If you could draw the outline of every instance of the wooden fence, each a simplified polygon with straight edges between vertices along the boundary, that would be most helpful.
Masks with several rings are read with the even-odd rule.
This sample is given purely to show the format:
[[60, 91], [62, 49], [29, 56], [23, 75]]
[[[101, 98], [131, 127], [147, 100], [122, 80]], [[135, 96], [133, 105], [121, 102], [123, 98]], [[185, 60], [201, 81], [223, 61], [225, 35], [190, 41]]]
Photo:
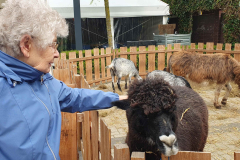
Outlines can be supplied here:
[[[81, 150], [81, 142], [80, 140], [82, 136], [82, 124], [78, 123], [80, 117], [79, 117], [77, 113], [67, 113], [61, 112], [62, 118], [61, 136], [60, 147], [60, 151], [59, 151], [61, 159], [76, 160], [78, 159], [78, 150]], [[74, 88], [90, 88], [90, 87], [87, 82], [84, 78], [84, 76], [82, 75], [73, 74], [73, 70], [70, 69], [70, 66], [68, 61], [62, 60], [55, 60], [55, 65], [56, 69], [53, 70], [53, 76], [57, 79], [61, 80], [62, 81], [68, 86]]]
[[[105, 50], [101, 48], [101, 54], [99, 54], [99, 49], [94, 49], [94, 56], [91, 55], [91, 50], [86, 50], [84, 58], [81, 50], [78, 58], [75, 52], [69, 52], [69, 60], [66, 60], [66, 53], [61, 53], [61, 59], [55, 59], [55, 68], [53, 71], [53, 76], [57, 79], [61, 80], [70, 87], [75, 88], [89, 88], [93, 83], [98, 84], [101, 82], [111, 81], [110, 71], [105, 69], [106, 65], [110, 64], [113, 58], [118, 57], [127, 58], [127, 55], [130, 55], [130, 59], [136, 64], [138, 54], [139, 70], [140, 75], [144, 77], [147, 73], [157, 69], [162, 70], [167, 64], [169, 58], [172, 53], [182, 50], [179, 44], [175, 44], [173, 50], [170, 44], [165, 50], [165, 46], [158, 46], [156, 51], [155, 46], [149, 46], [146, 52], [146, 47], [140, 46], [138, 52], [136, 47], [131, 47], [128, 53], [126, 47], [121, 47], [118, 53], [116, 49], [112, 51], [109, 47]], [[99, 120], [98, 113], [97, 111], [88, 111], [81, 113], [62, 113], [62, 125], [60, 149], [60, 156], [62, 160], [78, 160], [78, 151], [80, 151], [81, 149], [84, 160], [99, 160], [100, 158], [103, 160], [130, 160], [130, 155], [128, 146], [125, 144], [114, 144], [114, 155], [111, 154], [111, 131], [102, 119]], [[196, 51], [200, 53], [206, 52], [207, 54], [223, 52], [221, 53], [233, 54], [236, 59], [240, 62], [240, 44], [236, 44], [233, 52], [231, 49], [231, 44], [225, 44], [225, 50], [222, 50], [222, 44], [217, 44], [216, 50], [213, 49], [213, 43], [206, 43], [206, 49], [203, 49], [203, 43], [198, 43], [198, 49], [195, 48], [195, 44], [191, 44], [191, 47], [183, 47], [183, 49], [191, 51]], [[171, 156], [171, 160], [211, 160], [211, 153], [205, 152], [179, 152], [176, 156]], [[145, 160], [145, 153], [141, 152], [133, 152], [131, 156], [131, 160]], [[240, 153], [234, 153], [234, 160], [240, 160]], [[86, 73], [84, 76], [84, 71], [83, 60], [86, 64]], [[169, 158], [162, 155], [162, 160], [166, 160]], [[78, 66], [81, 74], [77, 74], [77, 68]], [[94, 71], [93, 73], [92, 59], [94, 62]], [[148, 64], [148, 70], [146, 70], [146, 64]], [[148, 61], [146, 61], [147, 55], [148, 53]]]
[[[107, 48], [106, 50], [102, 48], [99, 54], [99, 49], [97, 48], [93, 49], [93, 56], [92, 55], [92, 50], [86, 50], [84, 58], [82, 51], [79, 51], [79, 57], [76, 57], [76, 52], [69, 52], [69, 61], [64, 63], [69, 63], [70, 68], [72, 68], [75, 75], [77, 72], [78, 67], [80, 74], [85, 75], [85, 78], [91, 87], [94, 83], [97, 85], [102, 82], [103, 83], [111, 81], [111, 77], [110, 70], [106, 70], [105, 67], [111, 64], [112, 59], [116, 57], [128, 58], [128, 54], [136, 66], [138, 60], [139, 74], [145, 79], [146, 74], [156, 69], [159, 70], [163, 70], [167, 65], [170, 56], [174, 53], [182, 50], [193, 51], [197, 51], [199, 54], [204, 52], [208, 54], [217, 53], [221, 53], [232, 54], [236, 60], [240, 61], [240, 44], [235, 44], [234, 50], [231, 50], [231, 44], [225, 43], [225, 50], [223, 50], [223, 44], [219, 43], [216, 45], [216, 49], [214, 49], [214, 43], [209, 41], [206, 45], [206, 50], [203, 43], [198, 43], [198, 49], [195, 48], [195, 43], [193, 43], [189, 46], [180, 46], [180, 44], [174, 44], [173, 48], [171, 44], [166, 47], [164, 45], [158, 45], [157, 47], [153, 45], [148, 46], [148, 51], [145, 46], [140, 46], [138, 52], [136, 47], [130, 47], [130, 51], [127, 51], [127, 47], [121, 47], [119, 52], [116, 50], [111, 50], [111, 48]], [[61, 53], [61, 59], [66, 60], [66, 53]], [[84, 74], [84, 67], [86, 72]], [[57, 68], [59, 63], [54, 63], [57, 64]], [[85, 65], [83, 63], [85, 60]]]

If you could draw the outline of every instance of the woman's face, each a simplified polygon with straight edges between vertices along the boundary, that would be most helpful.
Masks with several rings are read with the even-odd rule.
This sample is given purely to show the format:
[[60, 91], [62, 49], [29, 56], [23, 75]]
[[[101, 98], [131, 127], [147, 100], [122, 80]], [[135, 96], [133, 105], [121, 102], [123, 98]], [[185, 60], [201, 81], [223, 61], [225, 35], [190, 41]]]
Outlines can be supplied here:
[[39, 50], [34, 44], [34, 42], [32, 48], [32, 52], [34, 56], [32, 56], [31, 64], [30, 65], [34, 68], [42, 72], [47, 73], [50, 71], [51, 64], [54, 62], [54, 58], [58, 58], [59, 57], [59, 53], [55, 47], [56, 37], [55, 38], [52, 45], [50, 43], [48, 47], [42, 50]]

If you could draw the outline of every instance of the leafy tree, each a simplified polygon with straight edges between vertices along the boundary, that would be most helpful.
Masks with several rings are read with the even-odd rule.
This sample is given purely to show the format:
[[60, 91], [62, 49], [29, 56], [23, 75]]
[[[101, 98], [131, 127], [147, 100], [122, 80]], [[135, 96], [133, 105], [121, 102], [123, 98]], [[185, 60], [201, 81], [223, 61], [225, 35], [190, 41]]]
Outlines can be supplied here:
[[[108, 0], [104, 0], [105, 7], [106, 21], [107, 31], [108, 41], [108, 45], [109, 47], [113, 47], [112, 38], [111, 25], [110, 14], [109, 5], [109, 1]], [[95, 0], [91, 0], [91, 4], [93, 1]]]
[[193, 14], [198, 12], [201, 11], [209, 11], [217, 9], [221, 9], [225, 12], [224, 19], [224, 36], [225, 42], [229, 43], [233, 43], [239, 42], [240, 32], [240, 10], [239, 6], [240, 4], [240, 0], [161, 0], [170, 5], [170, 14], [173, 15], [177, 16], [179, 19], [179, 33], [189, 33], [192, 31], [193, 15]]

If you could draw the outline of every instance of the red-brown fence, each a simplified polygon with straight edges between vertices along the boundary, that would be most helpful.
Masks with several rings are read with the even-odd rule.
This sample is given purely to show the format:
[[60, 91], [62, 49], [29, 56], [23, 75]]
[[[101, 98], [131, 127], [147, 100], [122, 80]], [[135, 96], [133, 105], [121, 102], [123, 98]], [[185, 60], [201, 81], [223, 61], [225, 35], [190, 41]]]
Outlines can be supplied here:
[[[147, 51], [145, 46], [140, 46], [138, 52], [136, 47], [130, 47], [130, 52], [127, 52], [127, 47], [121, 47], [119, 52], [116, 50], [112, 50], [108, 47], [106, 50], [102, 49], [99, 55], [99, 49], [94, 49], [94, 55], [93, 57], [90, 50], [86, 50], [84, 58], [81, 50], [78, 58], [75, 52], [69, 52], [69, 60], [66, 60], [66, 54], [61, 52], [61, 58], [55, 60], [55, 68], [53, 71], [53, 76], [57, 79], [61, 80], [70, 87], [85, 88], [89, 88], [94, 82], [97, 86], [101, 82], [111, 81], [110, 71], [105, 69], [106, 66], [110, 64], [112, 59], [116, 57], [120, 57], [127, 58], [127, 55], [130, 55], [130, 58], [136, 65], [137, 61], [137, 55], [139, 55], [139, 74], [144, 77], [147, 73], [157, 69], [162, 70], [167, 64], [169, 58], [172, 53], [182, 50], [179, 44], [175, 44], [173, 49], [170, 44], [165, 50], [165, 46], [158, 46], [156, 51], [155, 46], [149, 46]], [[127, 144], [115, 144], [113, 157], [111, 153], [111, 131], [102, 119], [99, 120], [98, 113], [97, 111], [88, 111], [83, 113], [62, 113], [62, 126], [60, 150], [60, 156], [62, 160], [78, 160], [78, 151], [81, 150], [84, 160], [96, 160], [100, 159], [105, 160], [130, 160], [130, 156], [129, 150]], [[203, 49], [204, 44], [199, 42], [197, 50], [193, 44], [189, 47], [183, 47], [183, 49], [191, 51], [196, 51], [200, 53], [206, 52], [207, 54], [218, 53], [222, 53], [233, 54], [235, 59], [240, 60], [240, 44], [235, 44], [234, 52], [231, 49], [231, 44], [225, 44], [225, 50], [222, 50], [222, 44], [217, 44], [215, 51], [213, 48], [213, 43], [206, 43], [206, 49]], [[211, 160], [211, 153], [207, 152], [179, 152], [176, 156], [171, 156], [171, 160]], [[145, 153], [139, 152], [132, 152], [131, 160], [145, 160]], [[234, 152], [234, 160], [240, 160], [240, 153]], [[148, 53], [148, 70], [146, 70], [146, 59]], [[84, 76], [84, 60], [86, 64], [86, 73]], [[169, 157], [162, 156], [162, 160], [167, 160]], [[92, 59], [94, 62], [94, 73], [93, 70]], [[77, 74], [77, 70], [78, 66], [80, 74]], [[155, 55], [157, 52], [157, 58]]]

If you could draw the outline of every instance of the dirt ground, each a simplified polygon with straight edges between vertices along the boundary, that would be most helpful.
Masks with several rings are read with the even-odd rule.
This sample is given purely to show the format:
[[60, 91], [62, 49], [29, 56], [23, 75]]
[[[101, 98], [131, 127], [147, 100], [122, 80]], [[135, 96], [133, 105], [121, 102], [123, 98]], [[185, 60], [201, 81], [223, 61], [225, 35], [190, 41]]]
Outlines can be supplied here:
[[[236, 84], [231, 83], [233, 89], [227, 102], [227, 104], [220, 109], [216, 109], [213, 105], [214, 97], [215, 85], [213, 84], [205, 86], [200, 86], [190, 82], [192, 87], [204, 100], [208, 107], [209, 113], [209, 132], [208, 136], [207, 143], [204, 149], [204, 152], [211, 152], [212, 158], [214, 160], [234, 160], [234, 152], [240, 152], [240, 100], [238, 88]], [[104, 110], [100, 110], [99, 113], [100, 117], [104, 119], [107, 124], [112, 131], [112, 133], [117, 133], [116, 130], [120, 133], [120, 136], [126, 136], [128, 129], [126, 115], [125, 111], [116, 108], [115, 106], [110, 109]], [[112, 87], [111, 82], [97, 86], [91, 88], [106, 91], [112, 91]], [[116, 94], [123, 95], [127, 94], [127, 90], [124, 89], [124, 80], [121, 83], [122, 92], [119, 91], [115, 83]], [[224, 94], [225, 94], [225, 90], [222, 90], [220, 97], [220, 101]], [[124, 143], [123, 141], [118, 143]]]

